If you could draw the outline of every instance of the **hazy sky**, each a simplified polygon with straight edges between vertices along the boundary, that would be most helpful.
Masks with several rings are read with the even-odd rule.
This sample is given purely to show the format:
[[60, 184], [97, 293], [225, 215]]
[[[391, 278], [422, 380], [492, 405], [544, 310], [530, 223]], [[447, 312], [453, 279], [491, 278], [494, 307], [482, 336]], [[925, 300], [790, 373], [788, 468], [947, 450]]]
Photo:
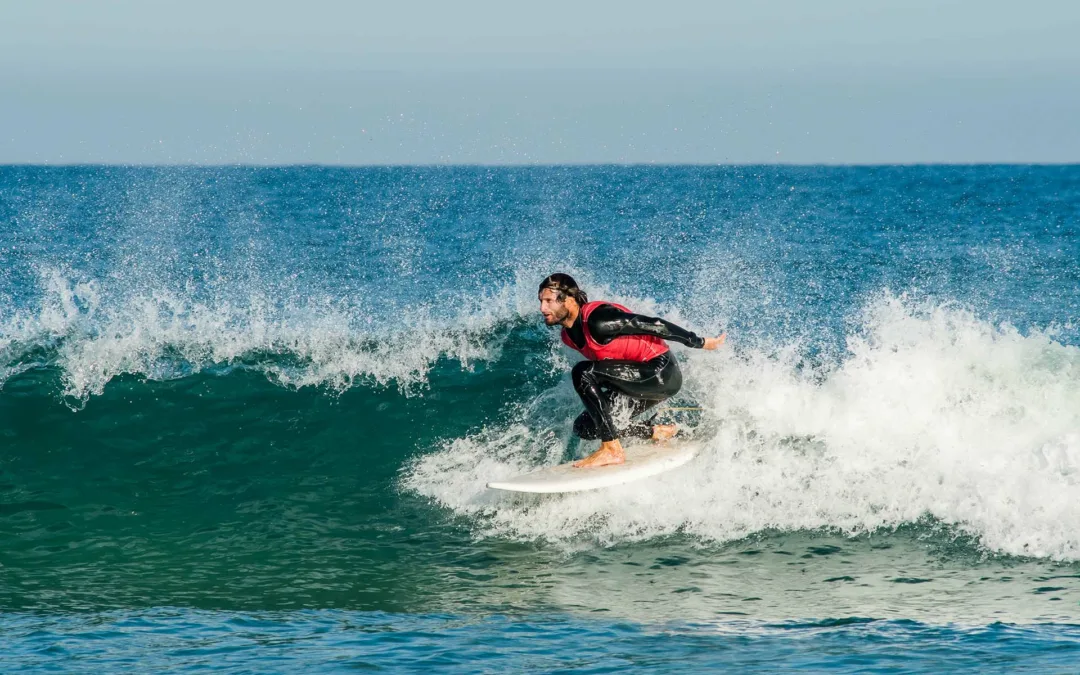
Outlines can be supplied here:
[[330, 163], [335, 164], [641, 162], [747, 163], [1080, 162], [1080, 1], [1051, 0], [781, 0], [737, 3], [698, 1], [397, 2], [201, 0], [167, 2], [151, 0], [0, 0], [0, 163]]

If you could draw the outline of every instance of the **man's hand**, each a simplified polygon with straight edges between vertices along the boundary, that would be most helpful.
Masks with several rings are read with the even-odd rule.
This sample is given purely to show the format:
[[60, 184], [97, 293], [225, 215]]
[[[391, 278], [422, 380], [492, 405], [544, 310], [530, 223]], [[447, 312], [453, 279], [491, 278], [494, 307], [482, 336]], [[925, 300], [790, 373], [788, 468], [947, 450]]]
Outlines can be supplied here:
[[702, 348], [706, 350], [715, 350], [722, 346], [726, 340], [726, 332], [715, 338], [705, 338]]

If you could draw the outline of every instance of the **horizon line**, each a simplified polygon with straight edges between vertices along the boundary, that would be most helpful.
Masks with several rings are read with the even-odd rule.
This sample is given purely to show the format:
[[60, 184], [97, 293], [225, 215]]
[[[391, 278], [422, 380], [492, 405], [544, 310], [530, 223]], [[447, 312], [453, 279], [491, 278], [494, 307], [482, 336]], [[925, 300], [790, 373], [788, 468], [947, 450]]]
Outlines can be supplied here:
[[546, 168], [642, 168], [646, 167], [675, 168], [681, 167], [780, 168], [868, 168], [927, 167], [1080, 167], [1079, 159], [1075, 161], [1042, 161], [1020, 162], [1013, 161], [903, 162], [657, 162], [608, 162], [474, 163], [425, 162], [417, 163], [333, 163], [311, 162], [273, 163], [238, 162], [232, 163], [157, 163], [135, 162], [0, 162], [0, 169], [17, 168], [161, 168], [184, 169], [239, 168], [264, 169], [299, 168], [347, 169], [425, 168], [492, 168], [509, 169]]

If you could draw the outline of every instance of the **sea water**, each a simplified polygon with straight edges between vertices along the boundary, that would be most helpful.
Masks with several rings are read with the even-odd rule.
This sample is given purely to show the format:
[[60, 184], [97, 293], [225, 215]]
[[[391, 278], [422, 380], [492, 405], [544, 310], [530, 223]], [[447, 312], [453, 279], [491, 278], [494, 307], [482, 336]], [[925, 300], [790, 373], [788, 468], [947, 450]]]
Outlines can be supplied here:
[[[545, 167], [249, 168], [0, 167], [0, 672], [348, 672], [359, 670], [463, 672], [616, 671], [1079, 672], [1080, 659], [1080, 167]], [[555, 271], [571, 273], [588, 293], [729, 341], [718, 353], [675, 347], [686, 381], [670, 415], [704, 444], [698, 459], [665, 475], [601, 491], [549, 497], [489, 492], [484, 484], [589, 451], [569, 433], [580, 406], [567, 378], [573, 358], [537, 313], [536, 285]]]

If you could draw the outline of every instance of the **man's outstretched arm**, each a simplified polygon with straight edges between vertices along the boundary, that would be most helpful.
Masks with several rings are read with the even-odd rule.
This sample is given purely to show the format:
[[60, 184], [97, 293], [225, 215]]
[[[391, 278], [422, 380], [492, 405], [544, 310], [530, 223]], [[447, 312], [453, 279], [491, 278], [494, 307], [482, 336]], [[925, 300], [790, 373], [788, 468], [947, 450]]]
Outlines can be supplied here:
[[616, 337], [627, 335], [648, 335], [675, 342], [694, 348], [703, 348], [714, 349], [724, 342], [719, 338], [703, 338], [690, 331], [662, 319], [623, 311], [611, 305], [601, 305], [590, 313], [588, 324], [590, 333], [597, 342], [606, 344]]

